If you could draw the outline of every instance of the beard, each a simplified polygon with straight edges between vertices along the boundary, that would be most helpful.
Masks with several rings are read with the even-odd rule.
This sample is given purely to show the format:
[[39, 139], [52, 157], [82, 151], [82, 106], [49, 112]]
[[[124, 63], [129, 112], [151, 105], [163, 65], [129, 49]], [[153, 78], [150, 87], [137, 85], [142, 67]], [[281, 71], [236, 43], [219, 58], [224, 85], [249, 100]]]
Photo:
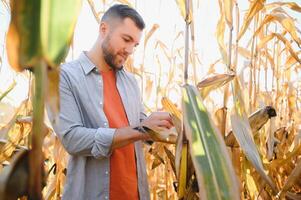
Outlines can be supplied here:
[[123, 63], [118, 63], [118, 57], [117, 59], [118, 54], [114, 54], [113, 51], [113, 50], [110, 44], [110, 37], [106, 37], [108, 38], [105, 38], [101, 46], [103, 54], [104, 59], [107, 64], [108, 64], [110, 68], [116, 71], [118, 70], [122, 70], [123, 68]]

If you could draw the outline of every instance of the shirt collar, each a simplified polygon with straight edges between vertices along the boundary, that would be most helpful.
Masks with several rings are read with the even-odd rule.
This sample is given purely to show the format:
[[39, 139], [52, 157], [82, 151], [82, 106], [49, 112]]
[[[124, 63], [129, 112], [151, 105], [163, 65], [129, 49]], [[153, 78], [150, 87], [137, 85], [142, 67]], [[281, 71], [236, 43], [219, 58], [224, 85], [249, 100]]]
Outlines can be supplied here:
[[[95, 73], [99, 73], [99, 71], [97, 67], [95, 65], [88, 57], [86, 54], [86, 51], [84, 51], [80, 54], [79, 59], [79, 60], [84, 71], [85, 75], [87, 75], [92, 71], [97, 72]], [[121, 70], [118, 71], [124, 71], [124, 67], [123, 66]]]
[[97, 68], [88, 57], [86, 54], [85, 50], [84, 52], [81, 53], [79, 57], [79, 60], [84, 71], [85, 75], [89, 74], [90, 72], [94, 70], [96, 72], [98, 72], [98, 69]]

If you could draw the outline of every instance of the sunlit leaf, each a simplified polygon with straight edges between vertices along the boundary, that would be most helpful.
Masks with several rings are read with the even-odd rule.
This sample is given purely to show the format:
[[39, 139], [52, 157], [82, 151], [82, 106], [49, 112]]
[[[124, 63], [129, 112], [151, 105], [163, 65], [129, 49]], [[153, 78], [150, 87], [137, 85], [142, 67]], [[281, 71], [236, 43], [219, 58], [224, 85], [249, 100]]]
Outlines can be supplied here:
[[241, 47], [236, 48], [238, 49], [238, 53], [247, 59], [251, 59], [251, 53], [248, 49]]
[[201, 95], [203, 99], [206, 98], [206, 97], [211, 91], [216, 89], [224, 85], [233, 79], [236, 76], [233, 74], [219, 74], [205, 79], [198, 83], [197, 86], [200, 91]]
[[233, 0], [224, 0], [224, 5], [225, 19], [227, 23], [227, 24], [229, 27], [231, 29], [233, 25], [232, 15], [233, 5]]
[[264, 6], [265, 0], [256, 0], [252, 1], [250, 6], [245, 16], [244, 17], [244, 21], [242, 26], [239, 32], [237, 39], [238, 41], [243, 36], [252, 20], [255, 15], [264, 8]]
[[159, 27], [159, 25], [158, 24], [154, 24], [151, 29], [150, 32], [149, 30], [145, 37], [144, 44], [144, 48], [146, 48], [147, 43], [150, 38]]
[[181, 121], [182, 117], [182, 113], [180, 111], [168, 98], [164, 97], [163, 97], [161, 101], [162, 103], [163, 108], [167, 111], [172, 115], [172, 120], [175, 127], [178, 133], [180, 133], [182, 128], [181, 128], [182, 126]]
[[175, 157], [171, 151], [165, 146], [164, 145], [164, 150], [170, 162], [172, 168], [175, 175], [176, 176], [175, 161]]
[[[276, 116], [276, 112], [274, 108], [270, 106], [266, 106], [262, 108], [257, 110], [248, 117], [248, 121], [250, 125], [252, 133], [252, 135], [254, 135], [266, 124], [269, 119]], [[226, 136], [225, 141], [227, 146], [235, 147], [239, 147], [238, 146], [237, 142], [234, 136], [232, 131]]]
[[282, 197], [284, 197], [286, 192], [290, 189], [297, 180], [300, 180], [301, 170], [301, 160], [299, 160], [296, 165], [295, 167], [285, 182], [283, 187], [277, 196]]
[[81, 6], [81, 0], [66, 0], [62, 1], [58, 0], [43, 0], [41, 7], [41, 43], [43, 51], [43, 57], [46, 59], [49, 66], [55, 67], [61, 64], [64, 60], [68, 53], [77, 19]]
[[235, 78], [231, 85], [232, 85], [232, 89], [234, 105], [231, 116], [231, 123], [234, 135], [240, 146], [247, 158], [261, 176], [266, 182], [270, 186], [274, 193], [277, 193], [277, 189], [276, 186], [269, 176], [266, 173], [261, 160], [259, 153], [255, 144], [252, 136], [252, 132], [247, 116], [245, 109], [244, 103], [241, 92], [241, 87], [239, 83], [237, 78]]
[[152, 168], [152, 170], [156, 168], [163, 163], [164, 163], [164, 161], [158, 154], [156, 155], [151, 168]]
[[19, 112], [24, 109], [25, 106], [27, 102], [27, 99], [23, 101], [16, 110], [14, 114], [14, 115], [10, 121], [10, 122], [0, 129], [0, 138], [3, 139], [7, 140], [8, 138], [8, 134], [9, 130], [13, 127], [16, 122]]
[[7, 38], [7, 53], [9, 62], [12, 67], [17, 71], [21, 71], [26, 68], [30, 68], [36, 65], [39, 61], [42, 55], [41, 47], [39, 42], [40, 38], [40, 10], [41, 2], [33, 0], [10, 0], [11, 12], [11, 20], [8, 31]]
[[295, 11], [300, 12], [301, 12], [301, 7], [295, 2], [272, 2], [274, 3], [266, 4], [265, 7], [267, 9], [269, 9], [281, 6], [285, 6]]
[[149, 127], [143, 126], [143, 127], [150, 135], [153, 141], [162, 142], [166, 143], [175, 144], [177, 139], [177, 134], [173, 128], [168, 129], [164, 128], [163, 128], [159, 130], [154, 130]]
[[274, 21], [278, 21], [289, 34], [290, 32], [290, 34], [296, 43], [299, 45], [301, 44], [301, 41], [297, 34], [297, 30], [294, 22], [293, 19], [288, 16], [284, 14], [283, 14], [281, 9], [276, 9], [270, 14], [266, 15], [264, 19], [261, 23], [258, 28], [255, 32], [254, 35], [256, 35], [263, 29], [264, 25], [265, 25]]
[[[285, 63], [286, 69], [290, 68], [292, 66], [298, 62], [291, 54], [288, 58], [287, 56], [287, 59]], [[299, 58], [299, 55], [301, 52], [300, 50], [297, 54]]]
[[56, 124], [58, 120], [59, 110], [60, 110], [59, 103], [59, 69], [54, 69], [56, 68], [49, 70], [47, 74], [48, 74], [48, 85], [47, 90], [46, 105], [48, 109], [48, 117], [53, 126], [55, 124]]
[[196, 173], [200, 190], [199, 193], [201, 199], [240, 199], [239, 196], [240, 195], [235, 174], [226, 147], [222, 138], [215, 128], [196, 88], [189, 85], [185, 85], [183, 91], [183, 102], [184, 120], [185, 132], [190, 145], [190, 150]]
[[0, 103], [1, 101], [1, 100], [7, 96], [14, 88], [16, 86], [16, 82], [14, 80], [13, 83], [8, 87], [6, 91], [1, 94], [0, 95]]
[[187, 175], [188, 165], [187, 167], [188, 161], [188, 143], [186, 142], [182, 144], [182, 148], [180, 153], [181, 153], [179, 157], [180, 157], [179, 169], [178, 176], [178, 198], [180, 199], [184, 197], [187, 184]]
[[221, 53], [224, 64], [227, 64], [228, 62], [228, 57], [225, 44], [224, 42], [225, 26], [225, 17], [223, 13], [224, 13], [222, 9], [222, 2], [223, 1], [219, 0], [220, 15], [221, 15], [216, 28], [216, 35], [219, 47], [220, 53]]
[[[188, 0], [175, 0], [180, 10], [181, 16], [182, 14], [183, 19], [189, 23], [191, 22], [192, 18], [192, 13], [190, 8], [189, 15], [190, 16], [187, 16], [186, 7], [186, 1]], [[189, 3], [189, 0], [188, 1]]]

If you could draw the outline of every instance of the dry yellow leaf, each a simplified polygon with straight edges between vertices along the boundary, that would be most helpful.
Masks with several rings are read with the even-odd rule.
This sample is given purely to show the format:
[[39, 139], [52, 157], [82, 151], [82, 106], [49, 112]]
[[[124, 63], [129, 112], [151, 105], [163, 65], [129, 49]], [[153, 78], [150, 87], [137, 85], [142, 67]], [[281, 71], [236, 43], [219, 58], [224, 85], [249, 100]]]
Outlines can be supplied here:
[[243, 36], [252, 20], [255, 15], [264, 8], [264, 6], [265, 0], [256, 0], [252, 2], [247, 13], [244, 18], [244, 22], [240, 31], [238, 35], [237, 40], [241, 40], [239, 39]]

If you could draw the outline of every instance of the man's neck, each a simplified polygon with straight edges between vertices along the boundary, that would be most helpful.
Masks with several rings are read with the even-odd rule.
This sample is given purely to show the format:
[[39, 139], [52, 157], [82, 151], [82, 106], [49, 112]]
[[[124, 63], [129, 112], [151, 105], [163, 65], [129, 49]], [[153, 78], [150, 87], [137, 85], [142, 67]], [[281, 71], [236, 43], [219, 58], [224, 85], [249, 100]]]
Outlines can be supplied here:
[[107, 63], [105, 61], [103, 57], [102, 51], [97, 49], [96, 49], [95, 45], [91, 50], [86, 53], [87, 56], [98, 69], [100, 71], [109, 71], [111, 69]]

